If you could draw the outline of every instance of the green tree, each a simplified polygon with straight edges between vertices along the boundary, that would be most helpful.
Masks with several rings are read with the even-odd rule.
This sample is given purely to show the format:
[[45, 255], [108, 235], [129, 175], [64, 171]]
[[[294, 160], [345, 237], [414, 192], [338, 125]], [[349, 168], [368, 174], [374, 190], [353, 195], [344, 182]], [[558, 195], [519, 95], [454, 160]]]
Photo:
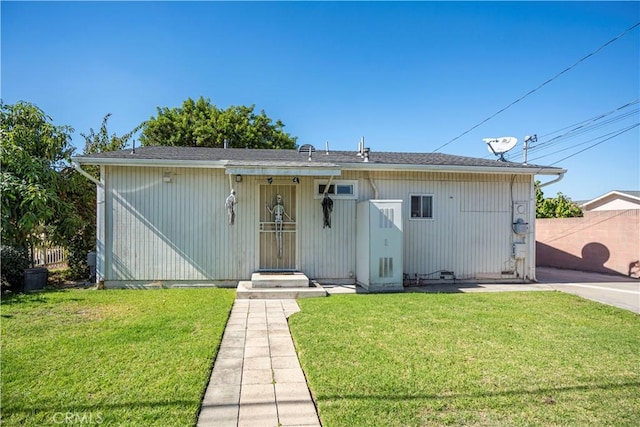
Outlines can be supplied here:
[[215, 106], [207, 99], [201, 97], [196, 101], [190, 98], [183, 102], [182, 107], [170, 108], [157, 108], [157, 117], [152, 117], [143, 124], [143, 130], [140, 139], [143, 145], [191, 146], [206, 147], [223, 147], [226, 139], [229, 147], [242, 148], [263, 148], [286, 149], [296, 148], [296, 138], [283, 131], [285, 125], [279, 120], [274, 121], [267, 116], [263, 110], [258, 114], [254, 113], [255, 106], [232, 106], [224, 110]]
[[107, 129], [108, 119], [111, 117], [112, 113], [107, 113], [103, 119], [100, 129], [97, 133], [91, 127], [88, 134], [83, 133], [79, 134], [85, 139], [85, 146], [83, 152], [84, 155], [113, 151], [124, 149], [132, 138], [144, 125], [144, 123], [142, 123], [129, 132], [121, 136], [114, 133], [110, 135]]
[[569, 198], [559, 191], [556, 198], [545, 198], [540, 186], [540, 182], [536, 181], [535, 185], [536, 195], [536, 218], [557, 218], [582, 217], [583, 213], [580, 207]]
[[63, 244], [78, 224], [79, 219], [68, 197], [69, 180], [72, 175], [67, 167], [74, 149], [70, 144], [72, 128], [68, 126], [57, 126], [52, 123], [52, 119], [36, 106], [24, 101], [11, 105], [0, 102], [1, 162], [0, 187], [2, 206], [2, 239], [4, 244], [19, 248], [28, 248], [41, 234], [46, 233], [48, 239], [57, 244]]

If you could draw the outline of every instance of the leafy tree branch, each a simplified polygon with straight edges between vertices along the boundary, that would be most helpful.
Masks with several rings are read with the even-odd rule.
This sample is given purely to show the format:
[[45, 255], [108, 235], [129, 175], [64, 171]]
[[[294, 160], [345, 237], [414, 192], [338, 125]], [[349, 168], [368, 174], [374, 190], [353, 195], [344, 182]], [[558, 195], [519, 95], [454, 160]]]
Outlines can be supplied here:
[[540, 187], [540, 181], [535, 181], [536, 199], [536, 218], [557, 218], [582, 217], [583, 213], [580, 207], [568, 197], [558, 191], [556, 198], [545, 198], [543, 192]]
[[140, 138], [143, 145], [189, 146], [202, 147], [223, 147], [226, 141], [229, 147], [240, 148], [264, 148], [287, 149], [296, 148], [296, 139], [284, 131], [284, 124], [279, 120], [274, 121], [266, 115], [264, 109], [259, 113], [254, 112], [256, 106], [232, 106], [224, 110], [217, 107], [207, 99], [201, 97], [196, 101], [189, 98], [179, 107], [169, 108], [165, 107], [157, 109], [157, 117], [152, 117], [142, 125], [142, 134]]

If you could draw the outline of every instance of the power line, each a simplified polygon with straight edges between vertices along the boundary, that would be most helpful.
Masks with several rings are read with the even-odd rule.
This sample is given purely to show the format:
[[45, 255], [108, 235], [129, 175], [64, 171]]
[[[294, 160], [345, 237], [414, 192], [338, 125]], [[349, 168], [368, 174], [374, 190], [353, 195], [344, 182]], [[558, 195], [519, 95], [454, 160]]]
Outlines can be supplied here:
[[617, 129], [606, 134], [600, 135], [594, 138], [560, 149], [550, 153], [544, 154], [533, 158], [529, 161], [533, 161], [558, 154], [558, 153], [573, 149], [580, 146], [593, 142], [612, 135], [617, 136], [621, 130], [624, 131], [630, 130], [632, 128], [638, 125], [632, 125], [622, 129]]
[[616, 41], [640, 25], [640, 22], [638, 22], [627, 29], [617, 36], [608, 41], [590, 53], [580, 59], [572, 65], [566, 68], [549, 79], [524, 95], [509, 104], [475, 125], [437, 148], [432, 152], [436, 152], [448, 145], [454, 142], [506, 110], [529, 96], [570, 70], [589, 58], [593, 56], [609, 45]]
[[[546, 141], [540, 142], [534, 146], [528, 147], [528, 153], [541, 152], [555, 147], [581, 135], [610, 125], [616, 122], [624, 120], [630, 117], [636, 118], [639, 111], [638, 108], [610, 117], [605, 120], [602, 119], [614, 113], [638, 104], [639, 99], [637, 98], [609, 111], [548, 133], [542, 136], [547, 136], [570, 129], [562, 134], [554, 137]], [[593, 139], [556, 151], [552, 153], [530, 159], [530, 161], [538, 159], [585, 144], [610, 134], [601, 135]], [[505, 157], [510, 161], [518, 155], [512, 152]]]
[[555, 162], [550, 165], [551, 166], [555, 165], [565, 160], [575, 156], [594, 147], [614, 138], [631, 130], [639, 126], [640, 126], [640, 122], [636, 124], [631, 126], [612, 136], [592, 145], [584, 149], [570, 155], [559, 160]]
[[600, 122], [573, 132], [564, 136], [560, 139], [556, 139], [552, 142], [548, 141], [544, 145], [532, 147], [532, 151], [544, 151], [557, 145], [562, 144], [569, 140], [573, 139], [585, 133], [592, 132], [596, 130], [610, 125], [616, 122], [622, 121], [631, 117], [637, 118], [640, 111], [640, 109], [636, 109], [630, 112], [617, 116], [613, 117], [603, 122]]
[[592, 132], [618, 122], [622, 121], [631, 117], [636, 118], [640, 109], [635, 109], [635, 110], [616, 116], [610, 118], [602, 122], [595, 123], [585, 127], [569, 132], [551, 140], [545, 142], [539, 145], [533, 146], [528, 149], [528, 153], [539, 153], [556, 147], [578, 137], [583, 134]]
[[543, 138], [565, 130], [573, 127], [581, 125], [585, 123], [595, 121], [603, 117], [612, 113], [620, 110], [632, 105], [637, 104], [640, 100], [640, 98], [637, 98], [625, 104], [610, 111], [588, 119], [583, 120], [577, 123], [572, 124], [559, 129], [540, 136], [539, 138]]
[[591, 119], [586, 120], [577, 126], [566, 132], [536, 145], [532, 150], [543, 148], [543, 147], [553, 143], [566, 137], [568, 138], [573, 137], [579, 134], [590, 131], [622, 119], [635, 115], [639, 111], [636, 109], [610, 118], [601, 122], [598, 121], [614, 113], [630, 106], [638, 103], [638, 99], [637, 99], [626, 104], [608, 112], [602, 114]]

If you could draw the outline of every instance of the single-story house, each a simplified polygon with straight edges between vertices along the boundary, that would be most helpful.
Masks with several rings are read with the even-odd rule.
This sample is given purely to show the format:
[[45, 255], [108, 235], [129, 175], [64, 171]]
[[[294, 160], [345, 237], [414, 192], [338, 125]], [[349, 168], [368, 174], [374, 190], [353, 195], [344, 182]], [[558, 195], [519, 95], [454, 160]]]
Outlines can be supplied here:
[[[367, 149], [356, 151], [324, 151], [306, 145], [297, 150], [238, 149], [154, 146], [75, 157], [74, 166], [97, 184], [97, 279], [109, 287], [134, 287], [157, 284], [233, 286], [258, 271], [300, 271], [320, 283], [359, 284], [371, 291], [398, 289], [409, 280], [451, 279], [512, 279], [535, 280], [535, 198], [534, 183], [536, 175], [564, 175], [565, 169], [435, 153], [374, 152]], [[81, 168], [86, 165], [100, 166], [100, 180], [88, 176]]]
[[614, 190], [588, 201], [577, 202], [583, 211], [594, 211], [617, 210], [640, 209], [640, 191], [630, 191]]

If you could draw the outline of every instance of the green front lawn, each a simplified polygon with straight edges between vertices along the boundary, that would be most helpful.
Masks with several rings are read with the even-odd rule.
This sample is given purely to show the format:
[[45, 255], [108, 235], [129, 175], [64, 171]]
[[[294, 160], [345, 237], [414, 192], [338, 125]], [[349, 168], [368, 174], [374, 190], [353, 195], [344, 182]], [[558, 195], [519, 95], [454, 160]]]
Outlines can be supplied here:
[[8, 426], [76, 425], [169, 426], [185, 426], [194, 425], [216, 352], [235, 296], [234, 289], [174, 289], [146, 291], [136, 290], [72, 290], [15, 296], [1, 302], [1, 396], [2, 424]]
[[400, 426], [461, 425], [470, 426], [637, 425], [640, 412], [640, 315], [559, 293], [527, 293], [350, 295], [300, 300], [301, 311], [290, 318], [290, 325], [302, 365], [317, 403], [323, 426]]

